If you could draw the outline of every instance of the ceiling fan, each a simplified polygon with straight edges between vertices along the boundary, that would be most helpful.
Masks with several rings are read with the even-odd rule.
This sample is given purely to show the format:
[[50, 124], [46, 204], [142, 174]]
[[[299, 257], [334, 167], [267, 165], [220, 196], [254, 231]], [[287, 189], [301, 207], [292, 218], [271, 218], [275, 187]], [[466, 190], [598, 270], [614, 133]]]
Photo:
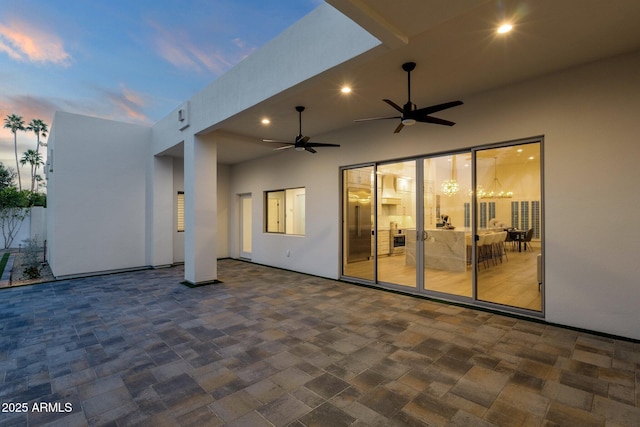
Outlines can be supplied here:
[[280, 140], [263, 139], [264, 142], [283, 144], [285, 145], [274, 149], [275, 150], [280, 150], [292, 148], [299, 151], [307, 151], [311, 153], [315, 153], [317, 152], [313, 147], [340, 147], [340, 145], [315, 142], [309, 141], [310, 137], [302, 135], [302, 112], [306, 109], [303, 105], [294, 107], [299, 114], [299, 134], [295, 138], [294, 142], [278, 141]]
[[413, 62], [407, 62], [402, 65], [402, 69], [407, 72], [408, 80], [408, 102], [401, 107], [389, 99], [382, 100], [401, 113], [401, 115], [374, 118], [360, 119], [355, 120], [355, 122], [390, 119], [401, 119], [400, 123], [396, 128], [394, 133], [398, 133], [402, 130], [404, 126], [412, 125], [418, 122], [437, 124], [449, 126], [452, 126], [456, 123], [431, 116], [429, 115], [449, 108], [458, 106], [464, 103], [459, 100], [431, 106], [419, 109], [411, 100], [411, 79], [410, 74], [415, 68], [416, 64]]

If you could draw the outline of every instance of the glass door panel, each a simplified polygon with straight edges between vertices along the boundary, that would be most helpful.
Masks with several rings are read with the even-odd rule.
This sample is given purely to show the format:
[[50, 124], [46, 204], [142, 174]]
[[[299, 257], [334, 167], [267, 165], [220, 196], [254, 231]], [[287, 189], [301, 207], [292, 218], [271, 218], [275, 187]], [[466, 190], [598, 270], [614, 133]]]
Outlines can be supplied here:
[[424, 256], [423, 273], [424, 290], [468, 297], [472, 297], [471, 240], [471, 152], [423, 159], [423, 229], [421, 235]]
[[248, 259], [251, 259], [252, 245], [252, 199], [251, 194], [240, 195], [240, 257]]
[[416, 242], [416, 160], [411, 161], [385, 164], [378, 166], [377, 171], [377, 263], [378, 281], [393, 284], [416, 288], [416, 260], [415, 256]]
[[478, 214], [476, 251], [477, 255], [477, 299], [493, 303], [530, 310], [542, 311], [541, 279], [538, 272], [539, 265], [542, 261], [541, 169], [541, 142], [535, 142], [476, 151], [476, 206]]
[[374, 213], [373, 188], [374, 166], [365, 167], [343, 170], [343, 275], [368, 280], [374, 280], [375, 266], [374, 262], [373, 219]]

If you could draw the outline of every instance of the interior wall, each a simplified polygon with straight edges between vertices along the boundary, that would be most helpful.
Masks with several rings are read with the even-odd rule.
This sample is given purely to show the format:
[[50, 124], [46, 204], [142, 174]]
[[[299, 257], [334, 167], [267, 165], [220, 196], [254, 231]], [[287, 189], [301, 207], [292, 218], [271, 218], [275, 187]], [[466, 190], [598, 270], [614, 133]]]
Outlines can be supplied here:
[[[640, 270], [635, 249], [640, 238], [640, 230], [630, 225], [632, 215], [640, 206], [640, 195], [628, 186], [640, 181], [640, 170], [636, 164], [640, 151], [637, 139], [640, 129], [637, 113], [640, 109], [640, 87], [637, 83], [637, 71], [640, 67], [640, 52], [609, 59], [496, 90], [467, 97], [464, 105], [440, 114], [444, 118], [459, 123], [451, 127], [418, 124], [394, 135], [395, 124], [387, 121], [360, 123], [332, 133], [314, 136], [323, 141], [341, 144], [341, 149], [320, 149], [316, 155], [288, 150], [254, 161], [234, 166], [231, 171], [231, 194], [250, 193], [254, 195], [252, 259], [256, 262], [332, 278], [339, 277], [340, 209], [339, 167], [453, 150], [544, 135], [544, 188], [546, 321], [639, 339], [640, 312], [636, 307], [640, 292], [637, 282]], [[306, 187], [306, 236], [268, 234], [264, 232], [263, 194], [266, 190]]]

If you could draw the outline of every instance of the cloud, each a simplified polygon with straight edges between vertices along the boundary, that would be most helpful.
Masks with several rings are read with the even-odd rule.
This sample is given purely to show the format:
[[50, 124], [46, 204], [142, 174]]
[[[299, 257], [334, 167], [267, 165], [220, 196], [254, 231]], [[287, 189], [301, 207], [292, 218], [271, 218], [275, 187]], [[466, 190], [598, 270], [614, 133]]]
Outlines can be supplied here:
[[235, 39], [230, 42], [237, 51], [230, 53], [225, 53], [220, 50], [214, 48], [215, 43], [208, 43], [205, 47], [201, 47], [191, 40], [188, 34], [168, 30], [156, 23], [149, 24], [154, 28], [156, 32], [153, 43], [159, 56], [173, 65], [178, 68], [194, 71], [201, 73], [208, 72], [212, 72], [217, 75], [221, 75], [252, 52], [254, 48], [249, 46], [240, 39]]
[[50, 99], [46, 98], [27, 95], [18, 95], [16, 96], [7, 96], [6, 101], [0, 97], [0, 116], [3, 118], [10, 114], [17, 114], [24, 118], [26, 123], [35, 118], [43, 120], [50, 125], [53, 115], [56, 110], [60, 109], [60, 105], [56, 102]]
[[150, 124], [153, 122], [142, 112], [147, 105], [144, 96], [133, 91], [121, 84], [118, 91], [114, 90], [103, 90], [104, 94], [113, 107], [111, 113], [104, 114], [102, 117], [118, 120], [132, 121], [141, 124]]
[[8, 23], [0, 23], [0, 52], [5, 52], [12, 60], [24, 62], [51, 63], [58, 65], [69, 66], [72, 58], [70, 54], [65, 51], [62, 40], [55, 34], [49, 33], [42, 29], [31, 25], [23, 21], [17, 20], [13, 20]]

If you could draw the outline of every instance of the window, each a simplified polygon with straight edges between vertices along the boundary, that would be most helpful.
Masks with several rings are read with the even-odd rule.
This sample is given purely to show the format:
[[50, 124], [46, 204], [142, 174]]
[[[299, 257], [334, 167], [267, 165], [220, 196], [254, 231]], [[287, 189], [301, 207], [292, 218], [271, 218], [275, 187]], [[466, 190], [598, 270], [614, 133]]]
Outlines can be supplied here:
[[271, 233], [275, 233], [297, 235], [305, 235], [305, 188], [295, 188], [275, 191], [267, 191], [265, 194], [266, 232]]
[[177, 194], [176, 212], [177, 226], [177, 232], [184, 232], [184, 192], [180, 191]]

